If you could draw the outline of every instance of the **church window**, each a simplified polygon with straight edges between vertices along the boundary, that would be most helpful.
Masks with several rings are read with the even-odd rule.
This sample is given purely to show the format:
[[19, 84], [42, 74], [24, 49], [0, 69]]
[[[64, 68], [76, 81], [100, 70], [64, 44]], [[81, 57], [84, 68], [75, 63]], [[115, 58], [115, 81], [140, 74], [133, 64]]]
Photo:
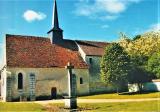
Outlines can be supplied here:
[[23, 89], [23, 77], [22, 73], [19, 73], [18, 76], [18, 89]]
[[83, 78], [81, 76], [80, 80], [80, 84], [83, 84]]
[[89, 58], [89, 62], [91, 65], [93, 61], [92, 58]]

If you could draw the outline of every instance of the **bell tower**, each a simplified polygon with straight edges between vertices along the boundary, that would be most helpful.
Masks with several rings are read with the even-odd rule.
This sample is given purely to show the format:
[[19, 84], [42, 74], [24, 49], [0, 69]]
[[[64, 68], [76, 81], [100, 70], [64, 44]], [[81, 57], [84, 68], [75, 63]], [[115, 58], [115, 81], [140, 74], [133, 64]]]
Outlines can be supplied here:
[[59, 42], [63, 41], [63, 30], [60, 28], [59, 27], [58, 15], [57, 6], [56, 0], [54, 0], [53, 14], [52, 23], [52, 28], [48, 33], [52, 44], [61, 43]]

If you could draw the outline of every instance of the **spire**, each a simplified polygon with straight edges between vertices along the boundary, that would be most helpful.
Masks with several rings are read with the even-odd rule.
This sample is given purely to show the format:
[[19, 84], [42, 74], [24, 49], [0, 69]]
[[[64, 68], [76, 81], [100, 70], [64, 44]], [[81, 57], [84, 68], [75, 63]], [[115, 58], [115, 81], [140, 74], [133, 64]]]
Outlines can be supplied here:
[[50, 37], [52, 44], [54, 43], [58, 43], [62, 41], [63, 39], [63, 30], [60, 28], [59, 27], [58, 15], [57, 6], [56, 0], [54, 0], [53, 14], [52, 23], [52, 28], [48, 33]]
[[57, 9], [57, 5], [56, 0], [54, 0], [53, 14], [52, 23], [52, 27], [58, 29], [59, 29], [58, 15]]

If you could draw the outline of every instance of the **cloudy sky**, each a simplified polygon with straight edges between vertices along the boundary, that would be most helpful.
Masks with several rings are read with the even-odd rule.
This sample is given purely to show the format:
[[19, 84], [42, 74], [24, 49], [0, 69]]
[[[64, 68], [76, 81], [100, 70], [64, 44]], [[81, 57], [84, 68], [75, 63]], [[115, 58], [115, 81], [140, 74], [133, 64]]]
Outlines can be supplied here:
[[[119, 36], [119, 32], [124, 32], [128, 35], [132, 37], [133, 36], [153, 29], [160, 28], [160, 23], [158, 20], [160, 17], [158, 14], [158, 7], [160, 7], [160, 0], [57, 0], [58, 9], [60, 26], [64, 31], [64, 38], [72, 39], [85, 40], [111, 41], [117, 40]], [[52, 18], [53, 0], [0, 0], [0, 15], [1, 13], [0, 20], [0, 59], [2, 56], [2, 51], [5, 34], [29, 35], [38, 36], [43, 36], [47, 37], [47, 32], [50, 30], [52, 22]]]

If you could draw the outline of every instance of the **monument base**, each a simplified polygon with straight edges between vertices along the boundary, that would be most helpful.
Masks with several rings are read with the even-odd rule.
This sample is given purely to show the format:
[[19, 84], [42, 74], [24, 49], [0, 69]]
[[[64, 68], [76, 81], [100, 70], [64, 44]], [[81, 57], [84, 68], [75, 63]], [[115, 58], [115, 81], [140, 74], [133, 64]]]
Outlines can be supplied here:
[[69, 98], [65, 99], [65, 108], [74, 109], [78, 108], [77, 107], [77, 99], [75, 98]]

